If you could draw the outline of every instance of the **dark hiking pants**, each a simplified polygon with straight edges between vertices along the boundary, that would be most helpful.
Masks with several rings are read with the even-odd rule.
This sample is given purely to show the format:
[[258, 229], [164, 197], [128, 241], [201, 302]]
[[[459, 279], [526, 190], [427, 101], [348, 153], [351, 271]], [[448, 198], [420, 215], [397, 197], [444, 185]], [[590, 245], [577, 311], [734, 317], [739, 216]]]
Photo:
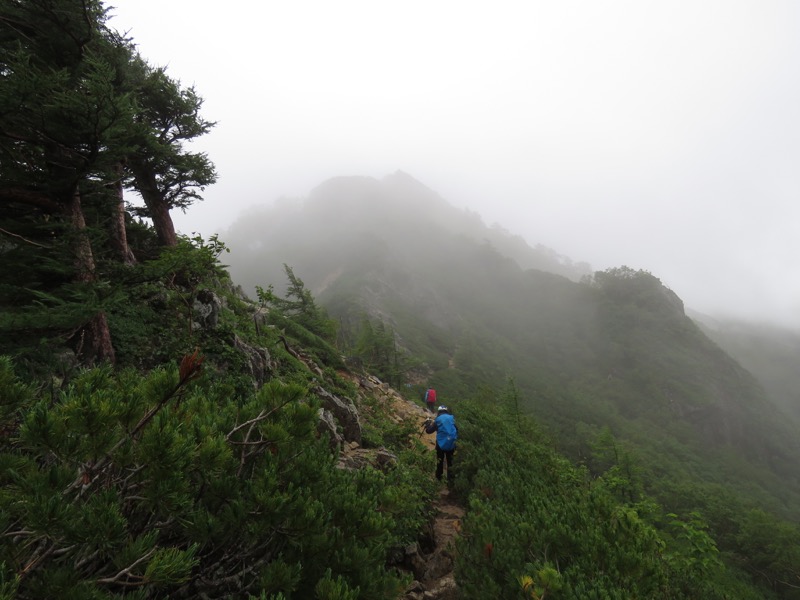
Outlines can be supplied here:
[[454, 473], [452, 467], [454, 450], [445, 451], [441, 449], [437, 442], [436, 449], [437, 458], [436, 479], [442, 480], [445, 458], [447, 463], [447, 477], [448, 481], [452, 481], [454, 478]]

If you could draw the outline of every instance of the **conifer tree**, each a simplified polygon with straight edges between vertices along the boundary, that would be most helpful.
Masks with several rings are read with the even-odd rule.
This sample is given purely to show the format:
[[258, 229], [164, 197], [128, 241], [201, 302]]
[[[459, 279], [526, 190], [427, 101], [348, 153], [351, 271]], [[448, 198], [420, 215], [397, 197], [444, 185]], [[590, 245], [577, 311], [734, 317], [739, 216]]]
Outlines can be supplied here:
[[205, 155], [183, 151], [181, 143], [206, 133], [212, 125], [199, 117], [200, 99], [193, 89], [183, 89], [160, 69], [152, 69], [135, 52], [130, 41], [110, 29], [106, 23], [108, 10], [100, 0], [0, 0], [0, 207], [0, 250], [4, 262], [16, 268], [4, 270], [0, 284], [0, 306], [4, 308], [0, 327], [12, 345], [27, 339], [31, 346], [41, 339], [67, 340], [84, 361], [115, 361], [115, 351], [107, 319], [110, 290], [103, 263], [109, 258], [130, 266], [136, 261], [127, 241], [124, 189], [131, 185], [142, 193], [162, 245], [175, 245], [176, 236], [168, 210], [187, 207], [215, 177], [213, 166]]
[[139, 56], [132, 58], [132, 81], [128, 83], [136, 99], [136, 148], [127, 156], [127, 166], [132, 174], [132, 184], [141, 195], [146, 207], [137, 211], [141, 215], [152, 218], [160, 243], [165, 246], [177, 245], [177, 237], [169, 211], [176, 208], [184, 210], [195, 201], [201, 199], [200, 192], [216, 181], [216, 173], [213, 165], [205, 153], [186, 151], [183, 145], [209, 132], [214, 124], [203, 119], [199, 114], [203, 101], [193, 87], [182, 88], [178, 82], [167, 75], [164, 68], [151, 68]]
[[288, 281], [285, 297], [281, 298], [275, 293], [273, 284], [265, 289], [257, 286], [257, 292], [261, 302], [280, 314], [290, 318], [309, 331], [329, 342], [334, 341], [336, 336], [336, 322], [330, 318], [324, 308], [320, 307], [315, 300], [311, 291], [306, 288], [303, 280], [298, 277], [290, 266], [284, 264], [284, 268]]
[[361, 322], [358, 338], [355, 345], [354, 352], [368, 371], [373, 372], [384, 380], [399, 388], [402, 384], [407, 361], [398, 351], [393, 328], [389, 327], [383, 321], [377, 320], [374, 324], [365, 314]]
[[[4, 2], [1, 23], [3, 85], [0, 94], [0, 152], [3, 158], [0, 168], [0, 200], [12, 215], [4, 229], [8, 240], [5, 248], [12, 253], [58, 246], [69, 258], [71, 271], [70, 286], [82, 295], [92, 296], [98, 280], [96, 256], [86, 218], [86, 207], [105, 203], [108, 197], [104, 184], [111, 179], [108, 168], [120, 159], [132, 108], [129, 98], [116, 94], [113, 69], [105, 59], [111, 39], [104, 35], [105, 10], [99, 2], [33, 0], [29, 2]], [[72, 332], [73, 343], [90, 359], [114, 361], [114, 352], [104, 310], [92, 310]]]

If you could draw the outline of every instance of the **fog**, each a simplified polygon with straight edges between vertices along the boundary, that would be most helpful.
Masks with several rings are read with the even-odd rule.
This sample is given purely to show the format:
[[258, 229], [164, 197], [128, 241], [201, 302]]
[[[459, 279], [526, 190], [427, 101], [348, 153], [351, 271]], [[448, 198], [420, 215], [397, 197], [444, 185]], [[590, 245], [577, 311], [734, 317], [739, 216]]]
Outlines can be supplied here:
[[174, 217], [182, 233], [223, 231], [246, 207], [286, 197], [302, 197], [327, 178], [343, 175], [383, 176], [402, 169], [455, 205], [478, 212], [485, 220], [599, 270], [622, 265], [650, 271], [681, 296], [688, 308], [708, 313], [771, 321], [800, 329], [800, 277], [798, 273], [800, 206], [800, 5], [793, 0], [692, 1], [438, 2], [313, 1], [246, 3], [197, 0], [115, 0], [110, 26], [130, 33], [143, 56], [205, 97], [203, 116], [219, 124], [195, 148], [206, 151], [219, 169], [220, 181], [205, 191], [205, 201]]

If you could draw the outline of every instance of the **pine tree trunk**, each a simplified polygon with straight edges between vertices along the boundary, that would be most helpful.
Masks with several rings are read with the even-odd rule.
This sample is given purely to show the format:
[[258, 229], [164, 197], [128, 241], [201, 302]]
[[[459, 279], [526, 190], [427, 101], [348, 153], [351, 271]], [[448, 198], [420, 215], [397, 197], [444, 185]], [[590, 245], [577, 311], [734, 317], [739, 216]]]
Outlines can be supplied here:
[[111, 224], [111, 241], [121, 261], [126, 265], [132, 265], [137, 262], [128, 244], [125, 222], [125, 212], [124, 195], [122, 182], [123, 164], [118, 164], [115, 169], [117, 176], [117, 180], [108, 186], [113, 188], [115, 196], [115, 200]]
[[[95, 279], [95, 263], [90, 240], [86, 230], [86, 224], [82, 209], [80, 193], [76, 188], [66, 206], [65, 213], [72, 226], [74, 238], [73, 244], [74, 262], [76, 273], [76, 280], [83, 283], [92, 283]], [[76, 353], [88, 362], [115, 362], [115, 353], [106, 316], [102, 311], [97, 313], [74, 334], [73, 339], [77, 345]]]
[[81, 282], [88, 283], [93, 281], [95, 276], [95, 265], [91, 242], [87, 234], [85, 218], [82, 209], [80, 192], [76, 187], [65, 207], [65, 211], [68, 221], [72, 227], [73, 239], [73, 258], [76, 275], [76, 279]]
[[170, 215], [169, 209], [164, 201], [160, 197], [155, 201], [151, 203], [147, 202], [159, 242], [163, 246], [177, 246], [177, 237], [173, 222]]
[[150, 169], [139, 161], [131, 163], [138, 190], [149, 210], [149, 214], [152, 219], [160, 246], [177, 246], [177, 237], [167, 204], [158, 188], [154, 175]]
[[108, 362], [112, 364], [116, 363], [115, 351], [112, 342], [108, 322], [105, 313], [101, 311], [95, 314], [83, 327], [79, 333], [81, 345], [83, 344], [80, 354], [97, 363]]

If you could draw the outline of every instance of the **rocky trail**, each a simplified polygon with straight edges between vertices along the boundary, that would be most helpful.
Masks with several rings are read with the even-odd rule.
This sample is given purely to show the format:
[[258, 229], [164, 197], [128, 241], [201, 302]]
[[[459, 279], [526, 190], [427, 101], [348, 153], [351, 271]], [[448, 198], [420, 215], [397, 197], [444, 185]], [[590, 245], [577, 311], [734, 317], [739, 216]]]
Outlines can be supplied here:
[[443, 488], [434, 506], [437, 512], [432, 526], [433, 550], [427, 554], [420, 554], [418, 547], [416, 554], [420, 559], [414, 572], [416, 579], [403, 598], [410, 600], [454, 600], [458, 597], [457, 586], [453, 570], [455, 555], [455, 540], [459, 534], [461, 521], [464, 515], [464, 509], [450, 498], [449, 491]]
[[[408, 546], [392, 561], [396, 566], [413, 574], [414, 579], [402, 597], [403, 600], [457, 600], [458, 589], [454, 573], [455, 543], [460, 531], [464, 510], [450, 490], [443, 483], [432, 506], [435, 515], [427, 531], [419, 541]], [[358, 412], [354, 405], [318, 387], [315, 391], [322, 401], [320, 428], [331, 434], [333, 443], [342, 449], [339, 462], [341, 468], [359, 469], [368, 464], [383, 468], [397, 458], [384, 449], [366, 449], [361, 447], [361, 429]], [[398, 424], [411, 422], [430, 452], [435, 452], [435, 434], [425, 434], [422, 430], [424, 421], [432, 416], [424, 407], [406, 399], [387, 384], [372, 376], [362, 377], [343, 371], [339, 375], [358, 385], [360, 397], [372, 396], [385, 404], [390, 419]], [[295, 351], [283, 340], [288, 352], [300, 360], [313, 372], [321, 377], [323, 372], [310, 358]], [[342, 425], [344, 435], [340, 435], [332, 418], [333, 413]]]
[[[458, 504], [458, 500], [443, 483], [433, 506], [436, 513], [425, 539], [406, 548], [400, 564], [414, 574], [414, 580], [403, 596], [404, 600], [454, 600], [458, 597], [457, 586], [453, 571], [455, 555], [455, 541], [459, 534], [465, 510]], [[424, 421], [432, 415], [421, 406], [405, 399], [393, 389], [374, 380], [360, 382], [363, 387], [378, 386], [383, 399], [391, 404], [390, 413], [397, 423], [410, 421], [415, 424], [416, 430], [421, 431]], [[422, 433], [420, 438], [431, 453], [435, 451], [435, 434]]]

